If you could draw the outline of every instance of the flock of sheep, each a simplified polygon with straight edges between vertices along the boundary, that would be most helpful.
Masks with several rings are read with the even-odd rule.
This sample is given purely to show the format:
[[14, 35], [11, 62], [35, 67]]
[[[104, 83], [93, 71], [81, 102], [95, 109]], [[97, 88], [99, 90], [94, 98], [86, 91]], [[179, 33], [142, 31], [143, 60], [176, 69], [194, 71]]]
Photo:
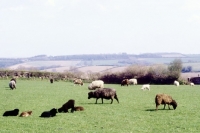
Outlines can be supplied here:
[[[113, 103], [113, 99], [116, 99], [117, 102], [119, 103], [119, 102], [116, 91], [114, 88], [104, 88], [104, 82], [101, 80], [94, 80], [96, 81], [92, 81], [88, 86], [88, 89], [94, 91], [90, 91], [88, 94], [88, 99], [92, 98], [96, 98], [96, 102], [95, 102], [97, 105], [97, 100], [100, 99], [102, 100], [102, 105], [103, 103], [103, 99], [111, 99], [111, 104]], [[82, 111], [85, 109], [81, 106], [75, 106], [75, 100], [71, 99], [70, 100], [57, 109], [55, 108], [53, 108], [49, 111], [43, 111], [40, 117], [52, 117], [56, 116], [56, 113], [60, 113], [63, 112], [67, 113], [69, 108], [73, 114], [74, 111]], [[164, 109], [163, 107], [164, 110], [167, 103], [169, 109], [170, 109], [170, 105], [172, 105], [174, 110], [176, 109], [177, 105], [176, 101], [169, 95], [165, 94], [157, 94], [155, 97], [156, 110], [158, 110], [158, 106], [162, 104], [164, 105]], [[137, 79], [125, 79], [121, 81], [121, 86], [127, 86], [131, 84], [136, 85], [137, 85]], [[5, 116], [17, 116], [19, 113], [19, 109], [13, 109], [15, 110], [4, 111], [6, 112], [2, 115]], [[16, 89], [16, 79], [12, 78], [9, 83], [9, 87], [13, 90], [14, 89]], [[84, 84], [83, 83], [82, 79], [79, 79], [77, 78], [73, 80], [74, 85], [78, 85], [82, 86]], [[20, 114], [20, 117], [26, 117], [32, 114], [32, 111], [25, 111]], [[144, 84], [141, 89], [141, 90], [145, 90], [146, 89], [150, 91], [150, 84]], [[178, 87], [181, 84], [177, 81], [174, 81], [174, 85]], [[50, 79], [50, 83], [53, 83], [53, 79]], [[191, 86], [194, 86], [194, 83], [190, 83]]]
[[[111, 104], [113, 103], [113, 99], [116, 99], [119, 104], [118, 96], [117, 98], [116, 90], [112, 88], [104, 88], [104, 82], [101, 80], [96, 80], [89, 84], [88, 89], [91, 90], [95, 90], [88, 93], [88, 99], [92, 98], [96, 98], [96, 102], [94, 103], [97, 103], [97, 101], [100, 97], [102, 99], [102, 103], [103, 103], [103, 99], [111, 99]], [[177, 105], [176, 101], [169, 95], [165, 94], [157, 94], [155, 98], [156, 108], [156, 110], [158, 110], [158, 106], [163, 103], [164, 107], [164, 110], [167, 103], [169, 109], [170, 109], [170, 105], [172, 105], [174, 110], [176, 109]], [[137, 85], [137, 79], [124, 79], [123, 81], [122, 79], [121, 86], [127, 85], [125, 86], [127, 86], [131, 84], [136, 85]], [[73, 79], [74, 85], [76, 84], [83, 85], [83, 81], [80, 79], [75, 79], [74, 81]], [[141, 89], [141, 90], [145, 90], [146, 89], [150, 91], [150, 84], [144, 84]], [[179, 82], [178, 81], [174, 81], [174, 85], [179, 86]], [[195, 84], [191, 83], [192, 86], [195, 86], [193, 85]]]

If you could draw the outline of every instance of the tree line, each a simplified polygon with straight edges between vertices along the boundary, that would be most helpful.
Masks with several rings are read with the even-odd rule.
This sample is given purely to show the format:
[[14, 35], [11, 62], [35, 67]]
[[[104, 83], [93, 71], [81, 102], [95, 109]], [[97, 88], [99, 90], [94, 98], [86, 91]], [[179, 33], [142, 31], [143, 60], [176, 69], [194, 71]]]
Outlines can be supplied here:
[[168, 66], [164, 65], [145, 66], [137, 65], [132, 65], [127, 67], [124, 71], [120, 72], [116, 72], [114, 73], [110, 71], [108, 71], [101, 73], [94, 73], [90, 71], [84, 73], [75, 69], [69, 71], [65, 71], [61, 73], [55, 72], [49, 72], [35, 71], [11, 70], [1, 69], [0, 72], [0, 77], [5, 78], [17, 77], [20, 78], [24, 79], [43, 78], [52, 78], [57, 81], [61, 80], [70, 81], [74, 79], [75, 78], [80, 78], [84, 80], [86, 82], [90, 82], [94, 80], [100, 79], [104, 81], [105, 83], [110, 84], [119, 84], [124, 79], [136, 78], [137, 79], [139, 84], [147, 84], [145, 83], [152, 84], [173, 84], [174, 79], [175, 80], [180, 80], [180, 76], [182, 69], [182, 61], [179, 59], [175, 59], [175, 60], [171, 62]]

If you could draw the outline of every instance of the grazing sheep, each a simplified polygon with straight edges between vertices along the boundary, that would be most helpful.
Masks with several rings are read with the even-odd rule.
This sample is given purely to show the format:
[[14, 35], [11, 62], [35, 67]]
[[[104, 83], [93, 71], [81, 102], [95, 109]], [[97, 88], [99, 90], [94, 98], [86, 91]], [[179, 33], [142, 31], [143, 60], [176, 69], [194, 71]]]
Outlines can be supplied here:
[[89, 84], [88, 89], [91, 90], [95, 90], [97, 88], [103, 88], [104, 86], [104, 82], [101, 80], [97, 80], [93, 81], [93, 82]]
[[96, 98], [96, 103], [97, 105], [97, 101], [100, 97], [102, 100], [102, 105], [103, 103], [103, 99], [107, 99], [107, 100], [111, 99], [111, 105], [113, 102], [114, 97], [117, 101], [119, 104], [118, 98], [116, 92], [116, 90], [111, 88], [101, 88], [103, 89], [99, 89], [93, 92], [92, 91], [88, 93], [88, 99], [92, 98]]
[[174, 83], [174, 85], [178, 87], [179, 86], [179, 82], [175, 80]]
[[61, 112], [65, 112], [65, 113], [69, 111], [67, 110], [71, 108], [71, 112], [73, 113], [75, 109], [74, 110], [75, 100], [71, 99], [70, 100], [69, 99], [67, 103], [66, 101], [66, 103], [62, 105], [63, 106], [58, 109], [59, 114]]
[[40, 117], [52, 117], [56, 116], [57, 110], [54, 108], [53, 108], [49, 111], [44, 111], [41, 115]]
[[83, 83], [82, 79], [75, 79], [73, 80], [74, 86], [77, 84], [81, 86], [83, 85]]
[[31, 115], [32, 113], [32, 111], [25, 111], [21, 113], [19, 117], [27, 117]]
[[191, 81], [190, 86], [195, 86], [194, 83], [193, 84]]
[[167, 103], [168, 105], [169, 110], [170, 108], [169, 104], [170, 105], [172, 105], [174, 109], [175, 110], [177, 106], [177, 105], [176, 101], [172, 99], [172, 97], [166, 94], [157, 94], [155, 98], [156, 108], [156, 110], [158, 110], [158, 106], [161, 104], [164, 104], [164, 108], [163, 108], [164, 110]]
[[9, 87], [13, 90], [14, 89], [16, 89], [16, 82], [13, 80], [12, 79], [9, 83]]
[[144, 84], [141, 89], [143, 90], [148, 89], [150, 92], [150, 84]]
[[13, 109], [15, 110], [5, 111], [3, 115], [4, 116], [17, 116], [19, 112], [19, 109]]
[[127, 87], [129, 83], [128, 79], [125, 79], [121, 81], [121, 86], [127, 85]]
[[74, 107], [75, 111], [83, 111], [85, 109], [81, 106], [76, 106]]
[[129, 84], [137, 85], [137, 79], [130, 79], [128, 80]]

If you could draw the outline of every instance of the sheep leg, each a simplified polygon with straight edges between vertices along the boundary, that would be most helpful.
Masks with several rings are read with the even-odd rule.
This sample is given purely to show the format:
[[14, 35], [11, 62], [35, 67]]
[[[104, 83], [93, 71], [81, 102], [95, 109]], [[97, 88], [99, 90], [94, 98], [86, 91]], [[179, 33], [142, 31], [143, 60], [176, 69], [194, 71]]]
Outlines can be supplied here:
[[111, 98], [111, 105], [113, 102], [113, 98]]
[[158, 106], [160, 105], [156, 105], [156, 110], [158, 110]]
[[102, 100], [102, 105], [103, 103], [103, 98], [101, 98]]
[[73, 108], [71, 108], [71, 113], [73, 113], [75, 109]]
[[119, 101], [117, 97], [117, 96], [116, 94], [114, 98], [117, 100], [118, 104], [119, 102]]
[[96, 103], [94, 104], [97, 104], [98, 97], [97, 99], [96, 97]]
[[170, 111], [170, 105], [168, 103], [168, 107]]
[[164, 108], [162, 109], [165, 109], [166, 104], [164, 104]]

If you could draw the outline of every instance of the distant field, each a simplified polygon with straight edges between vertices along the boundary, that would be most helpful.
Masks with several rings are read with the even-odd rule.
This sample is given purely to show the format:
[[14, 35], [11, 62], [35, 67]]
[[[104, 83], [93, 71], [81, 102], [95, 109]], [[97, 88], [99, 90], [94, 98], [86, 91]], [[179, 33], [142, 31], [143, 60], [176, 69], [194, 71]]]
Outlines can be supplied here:
[[[19, 64], [12, 66], [9, 67], [9, 69], [17, 69], [25, 67], [28, 68], [36, 67], [34, 68], [44, 67], [48, 67], [55, 66], [52, 68], [47, 68], [42, 71], [62, 72], [69, 70], [72, 68], [77, 68], [77, 70], [84, 72], [90, 71], [95, 72], [102, 72], [107, 71], [107, 70], [111, 72], [122, 71], [128, 66], [127, 64], [123, 66], [122, 64], [118, 63], [120, 61], [116, 60], [98, 60], [84, 61], [78, 60], [80, 61], [35, 61], [24, 63]], [[183, 67], [192, 66], [192, 70], [193, 72], [197, 72], [200, 71], [200, 58], [184, 58], [182, 59], [183, 63]], [[174, 60], [174, 58], [139, 58], [136, 60], [145, 61], [146, 61], [152, 64], [168, 64]]]
[[[99, 98], [98, 104], [94, 104], [96, 99], [88, 99], [87, 96], [89, 91], [87, 88], [88, 84], [86, 83], [82, 86], [75, 86], [70, 82], [55, 82], [51, 85], [48, 80], [38, 81], [40, 80], [17, 80], [17, 90], [10, 90], [8, 87], [8, 80], [0, 80], [0, 85], [1, 89], [0, 98], [1, 104], [0, 109], [0, 113], [3, 114], [5, 110], [10, 110], [15, 108], [19, 108], [21, 114], [21, 111], [32, 110], [33, 112], [32, 116], [25, 118], [17, 117], [3, 117], [1, 114], [0, 125], [0, 132], [2, 133], [6, 132], [13, 133], [50, 133], [54, 132], [65, 133], [67, 132], [74, 133], [80, 132], [85, 133], [109, 133], [133, 133], [140, 132], [144, 133], [155, 132], [166, 132], [181, 133], [185, 132], [189, 133], [194, 132], [199, 132], [200, 128], [199, 121], [200, 123], [200, 111], [200, 106], [198, 106], [200, 94], [199, 86], [192, 87], [188, 85], [176, 87], [172, 85], [152, 85], [150, 91], [140, 91], [141, 85], [122, 87], [118, 84], [105, 84], [105, 87], [111, 87], [116, 89], [120, 103], [118, 104], [115, 99], [111, 105], [109, 100], [104, 100], [104, 104], [101, 104], [101, 100]], [[58, 113], [56, 117], [44, 119], [39, 117], [42, 112], [49, 110], [54, 107], [57, 108], [70, 99], [75, 99], [75, 105], [83, 106], [86, 110], [82, 112], [66, 113]], [[163, 105], [159, 105], [159, 110], [155, 112], [155, 105], [154, 98], [157, 93], [166, 93], [171, 95], [175, 99], [178, 104], [177, 110], [169, 110], [166, 105], [166, 110], [162, 110]]]
[[72, 66], [74, 66], [81, 61], [33, 61], [31, 62], [23, 63], [15, 65], [8, 67], [11, 69], [16, 69], [22, 67], [35, 67], [50, 66], [55, 66], [53, 65], [60, 66], [69, 66], [67, 67]]

